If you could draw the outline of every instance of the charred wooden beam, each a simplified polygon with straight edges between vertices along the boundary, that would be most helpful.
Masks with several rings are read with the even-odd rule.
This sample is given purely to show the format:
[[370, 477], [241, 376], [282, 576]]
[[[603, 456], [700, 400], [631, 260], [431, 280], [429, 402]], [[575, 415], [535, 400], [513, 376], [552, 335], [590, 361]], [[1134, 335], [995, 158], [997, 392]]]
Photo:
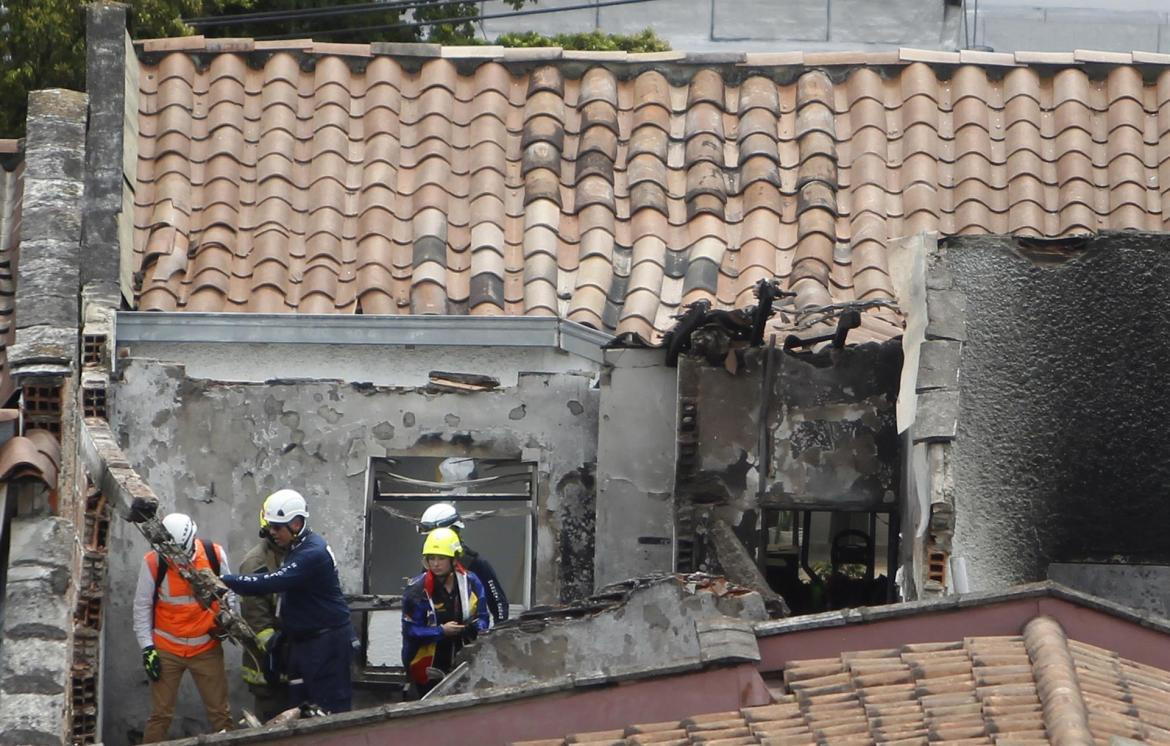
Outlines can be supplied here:
[[783, 598], [770, 587], [750, 553], [744, 546], [729, 525], [722, 520], [714, 520], [708, 527], [707, 536], [723, 574], [728, 580], [757, 592], [762, 596], [770, 615], [775, 618], [789, 616], [791, 612]]

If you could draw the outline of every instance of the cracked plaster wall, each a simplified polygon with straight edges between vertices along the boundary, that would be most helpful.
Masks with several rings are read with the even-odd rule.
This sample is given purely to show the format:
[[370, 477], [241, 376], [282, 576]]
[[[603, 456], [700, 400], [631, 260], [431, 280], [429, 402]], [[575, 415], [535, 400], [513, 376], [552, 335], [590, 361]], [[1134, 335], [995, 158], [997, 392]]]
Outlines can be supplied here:
[[[329, 540], [339, 562], [343, 587], [349, 593], [362, 593], [368, 457], [395, 454], [535, 458], [539, 469], [534, 601], [545, 604], [560, 599], [565, 574], [590, 573], [592, 567], [564, 568], [562, 545], [592, 539], [578, 535], [563, 518], [571, 511], [564, 501], [580, 499], [579, 490], [556, 490], [596, 460], [598, 392], [590, 386], [594, 373], [518, 373], [516, 386], [471, 394], [431, 393], [412, 388], [389, 388], [332, 381], [291, 381], [268, 383], [226, 383], [188, 377], [181, 366], [129, 358], [111, 385], [111, 423], [132, 465], [160, 496], [164, 510], [184, 510], [196, 519], [202, 536], [226, 543], [230, 562], [236, 563], [256, 540], [256, 514], [263, 496], [283, 486], [295, 486], [307, 495], [314, 527]], [[106, 744], [128, 743], [128, 732], [141, 728], [147, 714], [148, 690], [130, 625], [134, 583], [146, 544], [130, 524], [116, 520], [112, 525], [109, 551], [110, 583], [106, 631], [106, 690], [134, 695], [107, 699], [104, 733]], [[185, 683], [171, 736], [199, 733], [205, 727], [200, 704], [189, 681]], [[228, 648], [234, 707], [251, 704], [238, 678], [238, 649]]]
[[1098, 558], [1165, 563], [1170, 559], [1170, 514], [1164, 509], [1170, 477], [1170, 451], [1166, 446], [1170, 401], [1165, 372], [1170, 364], [1170, 307], [1165, 298], [1170, 280], [1170, 238], [1163, 234], [1109, 234], [1091, 240], [1066, 263], [1042, 266], [1018, 254], [1011, 239], [991, 238], [951, 240], [944, 252], [945, 267], [953, 274], [956, 288], [967, 295], [967, 340], [962, 353], [958, 434], [954, 444], [956, 524], [953, 553], [966, 559], [970, 590], [993, 590], [1010, 584], [1044, 579], [1048, 563]]

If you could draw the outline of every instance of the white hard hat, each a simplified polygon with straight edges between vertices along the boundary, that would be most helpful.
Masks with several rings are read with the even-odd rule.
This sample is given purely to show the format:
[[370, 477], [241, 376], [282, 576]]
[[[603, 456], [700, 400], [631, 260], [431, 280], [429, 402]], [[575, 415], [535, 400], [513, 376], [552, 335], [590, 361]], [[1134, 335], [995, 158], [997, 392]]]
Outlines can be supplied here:
[[428, 507], [421, 517], [418, 529], [420, 533], [429, 532], [437, 528], [452, 527], [458, 529], [465, 528], [458, 511], [455, 506], [449, 503], [437, 503]]
[[290, 489], [282, 489], [269, 495], [264, 502], [264, 518], [270, 524], [287, 524], [294, 518], [299, 516], [308, 519], [309, 515], [304, 497], [297, 491]]
[[196, 524], [188, 515], [180, 513], [170, 513], [162, 519], [162, 523], [176, 544], [189, 553], [193, 551], [197, 528]]

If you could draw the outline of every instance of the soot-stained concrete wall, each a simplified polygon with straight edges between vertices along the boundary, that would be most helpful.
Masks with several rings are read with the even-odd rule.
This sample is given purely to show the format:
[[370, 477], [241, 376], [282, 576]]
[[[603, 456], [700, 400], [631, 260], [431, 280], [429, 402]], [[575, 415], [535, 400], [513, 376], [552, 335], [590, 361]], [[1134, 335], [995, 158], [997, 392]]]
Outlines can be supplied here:
[[1166, 618], [1170, 618], [1170, 566], [1089, 562], [1050, 563], [1047, 573], [1048, 579], [1082, 592], [1118, 603], [1130, 608], [1154, 614]]
[[[339, 564], [343, 588], [350, 593], [362, 593], [367, 501], [367, 459], [391, 454], [460, 455], [501, 458], [534, 458], [538, 465], [537, 535], [534, 562], [536, 603], [559, 601], [566, 576], [592, 573], [592, 556], [578, 568], [563, 566], [578, 559], [561, 545], [593, 540], [575, 535], [579, 526], [590, 528], [565, 501], [580, 500], [580, 474], [591, 474], [596, 457], [598, 396], [589, 373], [519, 373], [516, 386], [469, 394], [433, 393], [413, 388], [390, 388], [330, 381], [245, 382], [227, 383], [189, 378], [181, 366], [135, 359], [122, 361], [120, 374], [111, 385], [111, 423], [132, 465], [160, 497], [164, 510], [188, 511], [198, 523], [202, 536], [225, 543], [233, 566], [256, 541], [256, 514], [264, 495], [288, 485], [306, 494], [314, 526], [331, 544]], [[116, 520], [111, 528], [105, 646], [105, 690], [127, 695], [106, 697], [104, 739], [109, 744], [128, 744], [131, 732], [141, 728], [148, 712], [148, 690], [131, 629], [131, 602], [139, 565], [147, 546], [130, 524]], [[205, 728], [199, 701], [188, 681], [170, 734], [197, 734]], [[234, 707], [251, 704], [238, 678], [238, 649], [228, 648]]]
[[[679, 431], [694, 429], [695, 455], [680, 455], [678, 493], [693, 502], [722, 504], [741, 512], [757, 508], [761, 502], [778, 506], [854, 510], [891, 508], [897, 497], [899, 468], [894, 410], [902, 352], [896, 342], [821, 352], [811, 356], [774, 351], [770, 400], [765, 421], [768, 453], [762, 493], [759, 446], [765, 348], [747, 350], [740, 368], [733, 374], [698, 357], [686, 356], [679, 361], [679, 391], [684, 410], [693, 401], [695, 418], [680, 417]], [[726, 516], [734, 526], [739, 523], [738, 516]]]
[[1012, 583], [1043, 579], [1049, 562], [1113, 556], [1161, 564], [1170, 559], [1170, 513], [1165, 510], [1170, 482], [1170, 448], [1166, 447], [1170, 418], [1170, 390], [1165, 383], [1170, 362], [1170, 310], [1166, 289], [1170, 284], [1170, 236], [1110, 233], [1068, 250], [1064, 263], [1037, 262], [1018, 254], [1011, 239], [967, 239], [950, 241], [942, 253], [943, 266], [953, 274], [956, 288], [966, 294], [968, 340], [961, 355], [959, 432], [954, 444], [956, 525], [953, 554], [966, 558], [971, 590], [988, 590]]

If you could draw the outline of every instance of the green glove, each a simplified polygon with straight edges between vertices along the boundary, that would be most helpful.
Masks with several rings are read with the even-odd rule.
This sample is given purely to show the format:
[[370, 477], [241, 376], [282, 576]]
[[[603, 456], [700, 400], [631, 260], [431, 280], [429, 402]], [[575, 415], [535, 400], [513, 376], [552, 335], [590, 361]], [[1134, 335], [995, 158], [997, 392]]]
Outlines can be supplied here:
[[143, 663], [146, 674], [151, 681], [157, 682], [161, 676], [161, 659], [157, 651], [154, 646], [149, 646], [143, 650]]
[[275, 633], [274, 628], [270, 627], [263, 629], [256, 633], [256, 640], [261, 651], [267, 651], [270, 642]]

